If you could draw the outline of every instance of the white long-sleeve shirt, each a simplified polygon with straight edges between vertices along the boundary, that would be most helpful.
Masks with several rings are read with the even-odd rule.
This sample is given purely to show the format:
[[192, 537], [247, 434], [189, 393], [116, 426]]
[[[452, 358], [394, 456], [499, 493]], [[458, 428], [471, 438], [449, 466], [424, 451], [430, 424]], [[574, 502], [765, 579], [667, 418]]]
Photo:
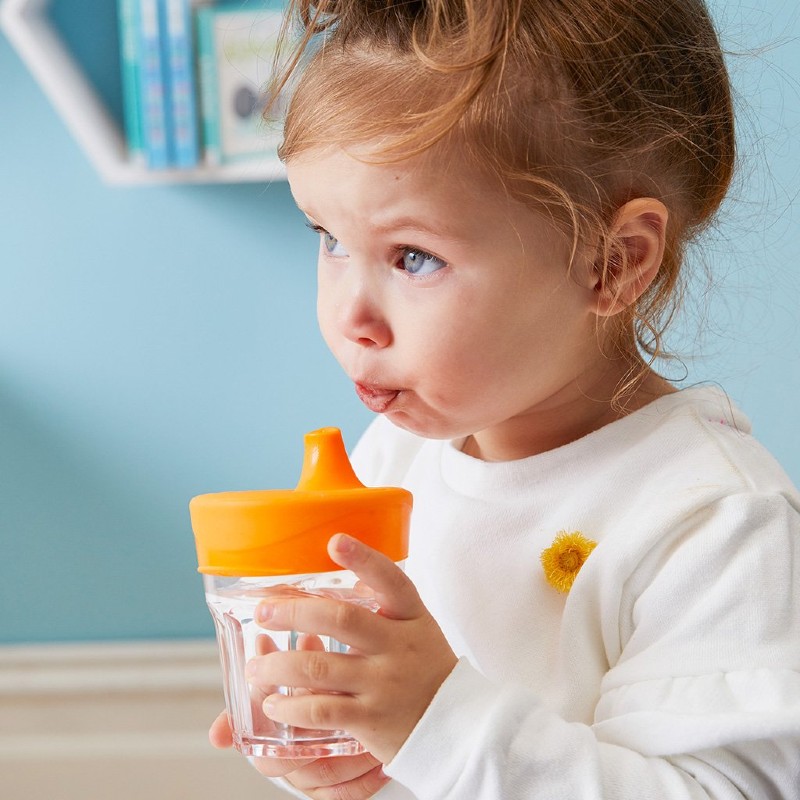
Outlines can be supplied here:
[[[396, 780], [377, 795], [384, 800], [415, 797], [424, 800], [689, 800], [800, 800], [800, 495], [774, 460], [751, 436], [749, 422], [716, 389], [702, 388], [672, 394], [567, 446], [523, 460], [489, 464], [460, 453], [459, 443], [421, 440], [377, 418], [352, 455], [357, 471], [367, 485], [401, 485], [413, 492], [415, 503], [407, 572], [461, 660], [386, 772]], [[547, 583], [539, 557], [560, 531], [578, 531], [598, 543], [566, 596]]]
[[[696, 388], [669, 395], [573, 443], [531, 458], [491, 464], [460, 453], [459, 442], [425, 441], [377, 418], [354, 451], [353, 464], [366, 485], [402, 485], [414, 494], [408, 573], [460, 660], [395, 758], [384, 769], [394, 780], [375, 796], [384, 800], [800, 800], [800, 494], [770, 455], [751, 437], [749, 423], [716, 388]], [[598, 543], [566, 596], [547, 583], [539, 557], [561, 531], [577, 531]]]

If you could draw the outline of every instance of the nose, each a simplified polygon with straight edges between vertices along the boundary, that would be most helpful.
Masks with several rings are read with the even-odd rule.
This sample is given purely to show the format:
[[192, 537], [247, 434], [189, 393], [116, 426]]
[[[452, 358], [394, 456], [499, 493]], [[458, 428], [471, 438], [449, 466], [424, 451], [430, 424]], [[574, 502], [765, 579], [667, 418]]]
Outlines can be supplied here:
[[338, 321], [341, 333], [346, 339], [363, 347], [374, 348], [386, 348], [392, 343], [392, 332], [379, 293], [367, 281], [356, 278], [342, 286], [343, 291], [338, 306]]

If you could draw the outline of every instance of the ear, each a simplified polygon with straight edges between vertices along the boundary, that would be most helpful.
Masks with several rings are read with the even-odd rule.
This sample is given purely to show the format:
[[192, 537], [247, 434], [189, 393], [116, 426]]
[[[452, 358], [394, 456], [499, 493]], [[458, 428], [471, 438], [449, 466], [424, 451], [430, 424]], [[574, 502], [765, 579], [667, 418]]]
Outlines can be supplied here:
[[637, 198], [622, 205], [616, 213], [610, 229], [612, 246], [607, 265], [600, 262], [594, 264], [595, 313], [599, 316], [608, 317], [614, 316], [634, 304], [656, 277], [663, 258], [668, 211], [663, 203], [653, 198]]

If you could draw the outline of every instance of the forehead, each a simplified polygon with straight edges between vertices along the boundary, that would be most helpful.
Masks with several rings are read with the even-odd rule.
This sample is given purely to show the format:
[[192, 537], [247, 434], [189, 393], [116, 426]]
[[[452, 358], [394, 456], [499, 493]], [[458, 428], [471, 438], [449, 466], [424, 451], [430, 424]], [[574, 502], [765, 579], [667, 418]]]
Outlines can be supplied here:
[[297, 204], [312, 220], [326, 227], [338, 220], [366, 225], [377, 231], [407, 227], [455, 236], [465, 227], [496, 218], [496, 222], [513, 214], [515, 203], [474, 166], [446, 148], [440, 147], [395, 163], [376, 163], [369, 159], [374, 149], [362, 147], [355, 150], [336, 147], [307, 151], [287, 161], [288, 179]]

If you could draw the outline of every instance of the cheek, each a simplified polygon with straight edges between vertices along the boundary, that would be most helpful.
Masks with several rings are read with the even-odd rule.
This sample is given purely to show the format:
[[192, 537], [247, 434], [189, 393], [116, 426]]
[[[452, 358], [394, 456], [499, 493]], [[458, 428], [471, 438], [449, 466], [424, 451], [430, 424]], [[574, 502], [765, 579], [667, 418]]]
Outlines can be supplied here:
[[467, 383], [472, 389], [501, 379], [513, 381], [516, 375], [528, 375], [532, 366], [542, 361], [558, 345], [559, 327], [551, 324], [549, 307], [537, 308], [528, 300], [522, 299], [517, 303], [505, 305], [500, 313], [493, 307], [477, 307], [476, 303], [471, 304], [474, 313], [469, 313], [470, 304], [462, 306], [454, 316], [458, 321], [440, 329], [429, 360], [430, 368], [441, 370], [443, 379], [454, 384]]
[[457, 324], [443, 325], [432, 331], [430, 336], [416, 346], [413, 361], [444, 391], [461, 391], [467, 386], [472, 393], [495, 369], [495, 351], [496, 341], [492, 336], [490, 331], [476, 324], [463, 324], [463, 320]]

